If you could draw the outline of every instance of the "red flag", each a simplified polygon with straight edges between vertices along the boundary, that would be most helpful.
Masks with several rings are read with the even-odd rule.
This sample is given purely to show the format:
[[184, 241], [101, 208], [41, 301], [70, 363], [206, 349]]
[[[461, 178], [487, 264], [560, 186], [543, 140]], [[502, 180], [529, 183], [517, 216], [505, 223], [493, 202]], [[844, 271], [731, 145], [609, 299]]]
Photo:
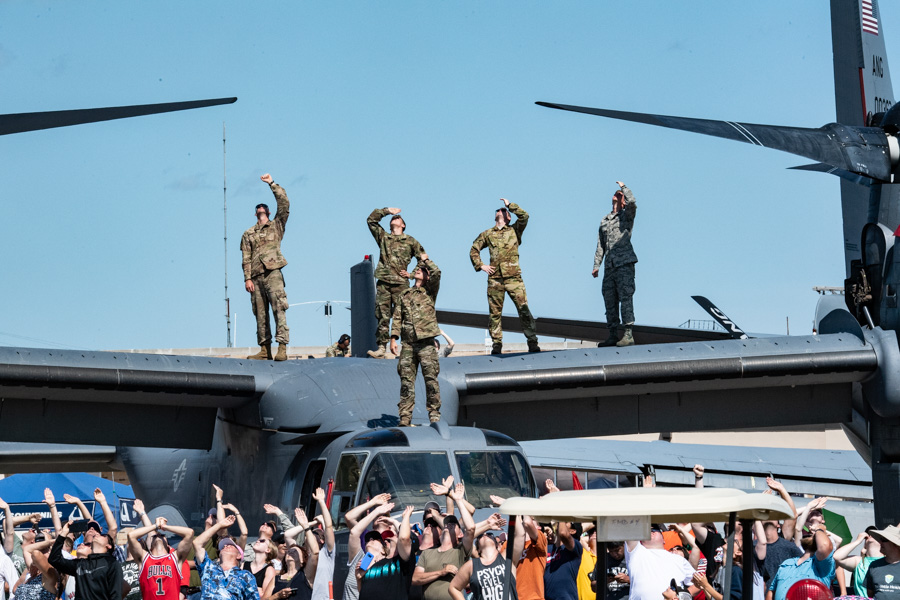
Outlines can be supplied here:
[[584, 489], [576, 473], [577, 472], [572, 471], [573, 485], [573, 489], [576, 490], [582, 490]]

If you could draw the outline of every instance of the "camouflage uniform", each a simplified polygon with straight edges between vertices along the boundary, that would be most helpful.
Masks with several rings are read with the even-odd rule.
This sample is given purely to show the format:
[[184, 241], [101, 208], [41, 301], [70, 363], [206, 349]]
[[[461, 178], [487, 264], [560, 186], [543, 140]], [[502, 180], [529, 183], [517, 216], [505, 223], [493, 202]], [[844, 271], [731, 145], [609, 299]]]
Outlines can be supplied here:
[[621, 321], [627, 328], [634, 324], [633, 295], [635, 291], [635, 264], [638, 260], [632, 247], [631, 238], [636, 212], [636, 200], [628, 186], [623, 186], [622, 191], [625, 197], [625, 204], [622, 210], [610, 213], [603, 218], [599, 227], [598, 242], [594, 260], [594, 269], [599, 270], [601, 263], [606, 259], [602, 285], [602, 290], [605, 302], [607, 323], [611, 330], [617, 328], [620, 323], [619, 308], [621, 303]]
[[339, 346], [339, 342], [337, 342], [327, 348], [325, 354], [326, 357], [346, 357], [348, 353], [346, 352]]
[[255, 288], [251, 295], [252, 308], [257, 321], [257, 337], [259, 346], [270, 345], [272, 340], [268, 310], [270, 304], [275, 318], [276, 330], [275, 341], [284, 345], [289, 344], [289, 332], [285, 311], [289, 308], [281, 269], [288, 264], [281, 252], [280, 247], [289, 215], [289, 200], [283, 188], [274, 182], [270, 185], [277, 202], [277, 211], [274, 217], [262, 226], [258, 223], [244, 232], [241, 241], [243, 271], [245, 280], [251, 280]]
[[415, 404], [415, 381], [418, 367], [421, 366], [426, 389], [426, 405], [431, 422], [439, 420], [441, 403], [438, 379], [440, 368], [435, 339], [440, 333], [435, 310], [435, 302], [439, 290], [441, 273], [436, 264], [429, 259], [423, 263], [431, 275], [422, 287], [411, 287], [400, 293], [399, 306], [401, 350], [398, 363], [398, 371], [401, 381], [400, 401], [398, 407], [401, 424], [409, 425]]
[[[376, 283], [375, 316], [378, 322], [376, 333], [376, 341], [379, 346], [387, 343], [390, 337], [398, 337], [399, 324], [399, 298], [401, 293], [409, 287], [409, 280], [399, 272], [407, 270], [411, 260], [425, 252], [420, 243], [413, 237], [405, 234], [395, 235], [384, 230], [379, 221], [390, 212], [386, 208], [374, 210], [367, 219], [368, 226], [380, 249], [379, 260], [374, 272]], [[393, 326], [389, 325], [393, 318]]]
[[495, 270], [493, 274], [488, 276], [487, 294], [490, 314], [489, 319], [489, 329], [492, 340], [496, 343], [502, 342], [501, 315], [506, 293], [510, 296], [518, 311], [524, 334], [530, 342], [537, 343], [537, 337], [534, 319], [528, 306], [527, 297], [519, 263], [518, 247], [521, 243], [523, 232], [530, 216], [515, 203], [510, 203], [508, 209], [517, 216], [516, 222], [502, 228], [496, 226], [481, 233], [474, 241], [470, 251], [470, 259], [476, 271], [480, 271], [483, 264], [480, 255], [481, 250], [487, 246], [490, 252], [490, 264]]

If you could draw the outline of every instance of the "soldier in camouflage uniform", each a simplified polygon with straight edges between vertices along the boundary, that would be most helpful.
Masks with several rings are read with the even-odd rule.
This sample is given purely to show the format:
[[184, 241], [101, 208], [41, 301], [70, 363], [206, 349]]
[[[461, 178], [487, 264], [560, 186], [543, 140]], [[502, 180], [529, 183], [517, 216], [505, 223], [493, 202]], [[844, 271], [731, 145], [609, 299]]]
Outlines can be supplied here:
[[326, 349], [325, 357], [350, 357], [350, 341], [351, 337], [347, 334], [342, 334], [337, 342]]
[[[517, 308], [524, 333], [528, 341], [528, 352], [540, 352], [534, 319], [528, 306], [526, 292], [520, 269], [518, 249], [522, 239], [522, 234], [528, 222], [529, 215], [516, 204], [502, 198], [505, 206], [497, 210], [495, 216], [495, 227], [481, 233], [474, 241], [470, 251], [470, 259], [476, 271], [482, 270], [488, 273], [489, 332], [493, 341], [492, 354], [500, 354], [502, 350], [501, 315], [506, 293], [508, 294]], [[479, 252], [487, 246], [490, 252], [490, 265], [484, 265]], [[517, 216], [516, 222], [510, 226], [510, 211]]]
[[[616, 182], [621, 189], [615, 192], [612, 200], [613, 210], [603, 218], [600, 225], [592, 275], [598, 277], [601, 262], [606, 259], [602, 288], [606, 309], [607, 325], [609, 329], [609, 337], [598, 346], [629, 346], [634, 344], [633, 331], [634, 318], [633, 297], [635, 290], [635, 265], [638, 260], [631, 245], [631, 238], [636, 212], [636, 200], [630, 189], [621, 182]], [[619, 341], [618, 334], [620, 304], [621, 306], [621, 320], [625, 328], [623, 337]]]
[[[376, 280], [375, 316], [378, 322], [376, 333], [377, 351], [368, 351], [368, 355], [374, 358], [385, 358], [389, 337], [396, 336], [399, 329], [399, 298], [401, 293], [409, 287], [410, 273], [406, 270], [412, 259], [424, 253], [424, 249], [414, 237], [405, 234], [406, 225], [404, 220], [399, 214], [402, 210], [398, 208], [374, 209], [367, 219], [368, 227], [379, 246], [380, 252], [379, 260], [374, 273]], [[388, 214], [393, 215], [390, 221], [390, 233], [386, 232], [380, 224], [380, 220]]]
[[246, 290], [251, 294], [252, 309], [257, 321], [257, 334], [260, 351], [247, 359], [262, 360], [273, 358], [271, 349], [272, 337], [268, 312], [270, 304], [276, 325], [275, 341], [279, 343], [279, 349], [273, 360], [281, 361], [286, 360], [289, 335], [285, 311], [289, 308], [281, 269], [287, 264], [280, 247], [289, 215], [289, 200], [283, 188], [274, 182], [270, 174], [265, 174], [260, 179], [269, 185], [277, 201], [277, 211], [274, 219], [269, 219], [270, 212], [266, 204], [258, 204], [256, 208], [257, 224], [245, 231], [241, 240], [242, 262]]
[[415, 402], [415, 383], [418, 367], [421, 366], [426, 389], [426, 405], [431, 423], [439, 421], [441, 404], [438, 377], [440, 370], [438, 353], [434, 338], [442, 333], [436, 319], [435, 302], [439, 290], [441, 273], [437, 265], [428, 258], [427, 254], [421, 253], [419, 262], [413, 272], [414, 286], [405, 290], [400, 294], [399, 303], [400, 335], [393, 331], [390, 344], [392, 354], [397, 354], [397, 337], [401, 339], [402, 344], [398, 366], [401, 382], [400, 401], [398, 405], [400, 426], [410, 426]]

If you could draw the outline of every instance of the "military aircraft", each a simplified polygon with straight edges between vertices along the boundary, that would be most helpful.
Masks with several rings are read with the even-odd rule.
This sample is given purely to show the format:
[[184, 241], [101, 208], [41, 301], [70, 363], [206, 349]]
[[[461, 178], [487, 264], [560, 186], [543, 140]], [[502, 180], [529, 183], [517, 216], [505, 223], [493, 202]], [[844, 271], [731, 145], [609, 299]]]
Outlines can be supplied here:
[[[210, 483], [220, 484], [251, 520], [262, 521], [262, 502], [309, 507], [311, 491], [320, 484], [341, 500], [330, 504], [335, 515], [371, 493], [386, 491], [419, 504], [436, 472], [450, 472], [471, 486], [476, 506], [483, 507], [484, 492], [496, 486], [528, 496], [536, 489], [513, 438], [527, 440], [630, 433], [694, 431], [767, 427], [775, 418], [780, 426], [843, 423], [872, 466], [878, 524], [900, 521], [900, 355], [895, 328], [898, 319], [892, 229], [899, 219], [891, 180], [900, 112], [894, 113], [880, 21], [874, 34], [868, 15], [877, 15], [877, 3], [866, 0], [831, 0], [839, 124], [813, 130], [627, 114], [637, 120], [669, 123], [787, 150], [800, 151], [841, 174], [851, 311], [840, 297], [823, 297], [816, 312], [817, 335], [736, 339], [725, 333], [688, 334], [661, 330], [637, 346], [444, 359], [440, 378], [444, 422], [428, 427], [397, 429], [394, 413], [400, 387], [393, 362], [354, 358], [274, 363], [202, 357], [16, 348], [0, 348], [0, 441], [107, 445], [103, 448], [85, 447], [83, 454], [44, 452], [43, 461], [65, 460], [69, 468], [113, 459], [124, 466], [138, 495], [150, 506], [159, 506], [172, 519], [198, 525], [210, 503]], [[374, 347], [374, 284], [371, 259], [351, 268], [352, 332], [357, 356]], [[567, 335], [574, 323], [553, 323], [559, 335]], [[428, 423], [422, 406], [414, 411], [414, 424]], [[862, 104], [876, 111], [867, 124]], [[22, 464], [20, 453], [0, 464]]]

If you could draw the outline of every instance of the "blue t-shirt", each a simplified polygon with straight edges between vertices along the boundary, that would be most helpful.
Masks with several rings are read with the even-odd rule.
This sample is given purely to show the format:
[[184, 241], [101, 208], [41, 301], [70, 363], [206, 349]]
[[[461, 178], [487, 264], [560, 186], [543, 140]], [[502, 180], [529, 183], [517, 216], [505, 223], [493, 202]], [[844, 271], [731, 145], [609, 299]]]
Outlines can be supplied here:
[[195, 560], [201, 579], [201, 593], [202, 600], [259, 600], [259, 592], [255, 577], [248, 571], [235, 567], [226, 574], [218, 562], [210, 560], [209, 556], [205, 555], [203, 562]]
[[545, 600], [578, 600], [577, 577], [579, 571], [584, 550], [576, 538], [574, 549], [570, 551], [564, 546], [559, 546], [553, 554], [548, 558], [544, 574], [544, 580]]
[[804, 579], [812, 579], [820, 581], [830, 588], [835, 575], [835, 564], [832, 553], [825, 559], [820, 561], [813, 555], [802, 563], [798, 564], [798, 558], [790, 558], [781, 564], [769, 583], [768, 590], [774, 591], [774, 600], [785, 600], [788, 591], [793, 584]]

